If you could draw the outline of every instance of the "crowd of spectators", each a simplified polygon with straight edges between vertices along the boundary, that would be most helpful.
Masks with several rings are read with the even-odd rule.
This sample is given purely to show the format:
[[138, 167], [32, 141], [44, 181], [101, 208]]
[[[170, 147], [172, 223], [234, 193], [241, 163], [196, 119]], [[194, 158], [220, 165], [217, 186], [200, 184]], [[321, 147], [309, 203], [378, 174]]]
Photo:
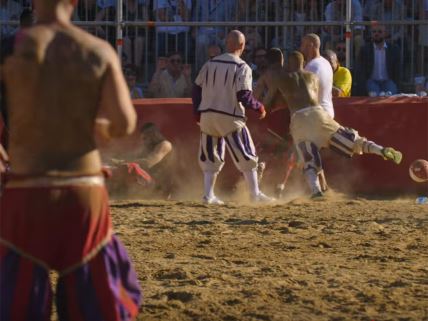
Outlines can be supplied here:
[[[192, 79], [204, 62], [210, 58], [209, 48], [214, 47], [223, 52], [225, 35], [231, 28], [239, 28], [246, 36], [247, 42], [244, 54], [244, 58], [254, 70], [255, 81], [263, 69], [263, 55], [269, 48], [276, 47], [281, 48], [285, 54], [297, 49], [303, 35], [310, 32], [320, 35], [323, 45], [322, 50], [334, 50], [341, 66], [345, 65], [345, 27], [341, 24], [346, 18], [346, 0], [146, 0], [123, 0], [123, 42], [122, 59], [127, 71], [131, 69], [137, 83], [149, 88], [144, 93], [134, 90], [136, 96], [152, 97], [161, 91], [156, 83], [159, 79], [163, 81], [172, 75], [173, 64], [170, 56], [172, 52], [181, 57], [177, 67], [186, 79], [176, 76], [171, 76], [173, 84], [178, 78], [180, 83], [185, 84], [188, 73]], [[428, 19], [428, 0], [352, 0], [352, 10], [351, 73], [366, 56], [367, 47], [372, 43], [374, 24], [372, 29], [363, 21], [403, 21]], [[426, 25], [410, 24], [395, 25], [385, 24], [384, 37], [388, 48], [394, 48], [394, 60], [399, 69], [393, 80], [398, 79], [412, 82], [414, 76], [428, 76], [428, 34]], [[116, 45], [116, 0], [79, 0], [73, 19], [76, 23], [92, 33], [109, 41], [112, 45]], [[31, 6], [31, 0], [0, 0], [0, 18], [3, 22], [18, 21], [23, 9]], [[354, 78], [352, 94], [364, 95], [368, 93], [365, 79]], [[0, 32], [2, 41], [15, 33], [17, 28], [13, 23], [1, 24]], [[301, 22], [302, 25], [284, 25], [264, 26], [263, 22]], [[397, 91], [407, 91], [402, 82], [397, 84]], [[199, 26], [188, 26], [185, 22], [200, 22]], [[163, 22], [174, 22], [182, 25], [162, 25]], [[327, 21], [326, 25], [312, 24], [311, 22]], [[161, 23], [152, 28], [148, 21]], [[159, 70], [162, 60], [166, 62], [163, 70]], [[168, 98], [175, 91], [169, 88]], [[228, 22], [217, 26], [216, 22]], [[405, 67], [411, 63], [413, 69]]]

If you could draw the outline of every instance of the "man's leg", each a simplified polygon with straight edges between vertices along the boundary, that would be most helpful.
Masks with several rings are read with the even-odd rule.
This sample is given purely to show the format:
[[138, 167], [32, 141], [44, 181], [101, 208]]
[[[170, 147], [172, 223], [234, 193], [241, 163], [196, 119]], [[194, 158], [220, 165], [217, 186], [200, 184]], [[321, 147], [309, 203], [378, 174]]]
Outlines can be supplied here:
[[307, 182], [311, 189], [312, 197], [317, 197], [322, 196], [322, 190], [319, 179], [319, 174], [322, 170], [322, 164], [321, 157], [319, 151], [319, 149], [314, 143], [306, 141], [308, 142], [301, 142], [296, 145], [297, 152], [300, 158], [304, 164], [303, 171]]
[[56, 300], [58, 316], [60, 321], [66, 320], [81, 321], [107, 320], [112, 321], [127, 321], [134, 320], [138, 313], [141, 296], [141, 291], [139, 287], [136, 274], [131, 265], [130, 260], [124, 247], [114, 235], [111, 241], [98, 253], [90, 261], [58, 279]]
[[351, 158], [353, 154], [374, 154], [382, 157], [386, 160], [390, 160], [398, 164], [402, 161], [402, 153], [396, 150], [391, 147], [384, 147], [366, 139], [366, 138], [359, 136], [358, 132], [351, 128], [346, 128], [342, 127], [337, 130], [330, 139], [329, 143], [329, 147], [340, 154]]
[[367, 91], [368, 95], [372, 97], [374, 97], [378, 96], [381, 90], [381, 89], [377, 81], [372, 79], [368, 79], [366, 83]]
[[382, 90], [386, 92], [386, 93], [389, 92], [393, 95], [397, 94], [398, 91], [397, 88], [396, 84], [391, 80], [385, 80], [382, 85], [384, 85], [383, 86]]
[[51, 313], [52, 293], [49, 280], [49, 273], [45, 268], [33, 262], [1, 244], [0, 245], [0, 296], [1, 300], [0, 307], [0, 320], [5, 321], [23, 320], [28, 321], [49, 321]]
[[259, 187], [257, 171], [258, 163], [258, 157], [256, 153], [255, 147], [248, 128], [245, 126], [242, 128], [229, 134], [225, 139], [228, 149], [236, 166], [243, 174], [250, 192], [250, 196], [253, 201], [272, 201], [275, 199], [268, 197], [261, 192]]
[[216, 197], [214, 191], [215, 184], [218, 174], [224, 165], [225, 147], [225, 142], [223, 137], [216, 137], [201, 133], [200, 141], [199, 162], [201, 168], [204, 174], [204, 194], [203, 201], [209, 204], [217, 204], [219, 205], [224, 204], [221, 200]]

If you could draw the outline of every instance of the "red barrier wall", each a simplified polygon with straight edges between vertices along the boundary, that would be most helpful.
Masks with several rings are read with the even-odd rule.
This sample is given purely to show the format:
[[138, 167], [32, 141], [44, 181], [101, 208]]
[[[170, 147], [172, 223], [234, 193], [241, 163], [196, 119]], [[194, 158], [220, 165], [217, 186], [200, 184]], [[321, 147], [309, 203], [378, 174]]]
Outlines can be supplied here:
[[[383, 194], [388, 193], [399, 193], [428, 192], [428, 184], [416, 184], [409, 178], [408, 167], [412, 161], [419, 158], [428, 159], [428, 98], [392, 97], [384, 98], [352, 97], [350, 98], [339, 98], [334, 101], [336, 120], [345, 126], [357, 129], [360, 134], [384, 146], [392, 146], [403, 152], [404, 156], [402, 163], [398, 166], [373, 155], [356, 156], [351, 159], [344, 158], [327, 150], [322, 152], [327, 177], [330, 185], [337, 188], [354, 192]], [[199, 138], [199, 129], [193, 118], [191, 99], [142, 99], [134, 101], [140, 124], [149, 121], [156, 123], [167, 138], [174, 142], [176, 152], [181, 164], [181, 170], [201, 177], [197, 157]], [[287, 131], [287, 112], [283, 110], [272, 114], [262, 121], [256, 120], [255, 115], [250, 112], [248, 124], [256, 144], [268, 136], [273, 136], [267, 132], [267, 127], [282, 135]], [[236, 178], [238, 174], [229, 158], [221, 177]], [[282, 165], [273, 163], [271, 167], [278, 168], [278, 178], [282, 175], [283, 170]], [[0, 135], [2, 125], [0, 119]]]
[[[360, 134], [384, 146], [392, 146], [403, 152], [404, 157], [402, 163], [398, 166], [391, 162], [387, 162], [374, 155], [355, 156], [351, 159], [344, 158], [328, 150], [323, 151], [323, 159], [326, 173], [329, 183], [333, 187], [353, 192], [382, 194], [389, 193], [410, 193], [427, 191], [427, 184], [416, 184], [409, 178], [408, 167], [412, 161], [419, 158], [428, 159], [428, 98], [408, 97], [373, 98], [365, 97], [353, 97], [351, 98], [339, 98], [334, 101], [336, 120], [345, 126], [355, 128]], [[174, 142], [181, 158], [188, 165], [189, 171], [200, 171], [197, 162], [197, 153], [199, 138], [199, 130], [193, 119], [190, 99], [143, 99], [134, 101], [140, 122], [151, 121], [157, 123], [168, 138]], [[248, 125], [256, 143], [265, 135], [270, 136], [266, 128], [270, 128], [281, 135], [286, 131], [287, 113], [283, 110], [272, 114], [266, 120], [260, 121], [256, 120], [255, 115], [250, 112]], [[278, 176], [282, 175], [283, 168], [278, 163]], [[229, 158], [225, 171], [229, 172], [231, 162]]]

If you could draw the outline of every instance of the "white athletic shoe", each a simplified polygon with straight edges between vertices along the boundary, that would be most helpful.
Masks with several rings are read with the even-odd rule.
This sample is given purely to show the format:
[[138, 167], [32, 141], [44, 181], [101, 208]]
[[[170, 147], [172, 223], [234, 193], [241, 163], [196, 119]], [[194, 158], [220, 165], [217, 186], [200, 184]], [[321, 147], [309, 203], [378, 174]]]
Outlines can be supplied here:
[[276, 199], [272, 197], [270, 197], [261, 192], [258, 192], [260, 193], [256, 195], [251, 197], [251, 201], [257, 203], [268, 203], [276, 201]]
[[202, 201], [204, 202], [202, 203], [213, 205], [224, 205], [224, 202], [215, 196], [210, 197], [204, 196]]

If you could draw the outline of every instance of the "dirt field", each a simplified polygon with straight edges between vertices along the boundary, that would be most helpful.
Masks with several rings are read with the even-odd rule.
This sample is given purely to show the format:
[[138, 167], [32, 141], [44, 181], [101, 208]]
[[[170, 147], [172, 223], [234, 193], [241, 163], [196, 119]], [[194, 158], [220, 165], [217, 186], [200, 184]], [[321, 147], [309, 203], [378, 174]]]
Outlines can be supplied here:
[[382, 200], [352, 199], [334, 196], [320, 201], [300, 199], [280, 204], [257, 206], [234, 203], [223, 206], [207, 206], [197, 202], [153, 201], [112, 201], [112, 213], [116, 230], [127, 247], [134, 261], [145, 296], [138, 320], [285, 320], [368, 320], [428, 320], [428, 205], [416, 205], [413, 198], [397, 200]]

